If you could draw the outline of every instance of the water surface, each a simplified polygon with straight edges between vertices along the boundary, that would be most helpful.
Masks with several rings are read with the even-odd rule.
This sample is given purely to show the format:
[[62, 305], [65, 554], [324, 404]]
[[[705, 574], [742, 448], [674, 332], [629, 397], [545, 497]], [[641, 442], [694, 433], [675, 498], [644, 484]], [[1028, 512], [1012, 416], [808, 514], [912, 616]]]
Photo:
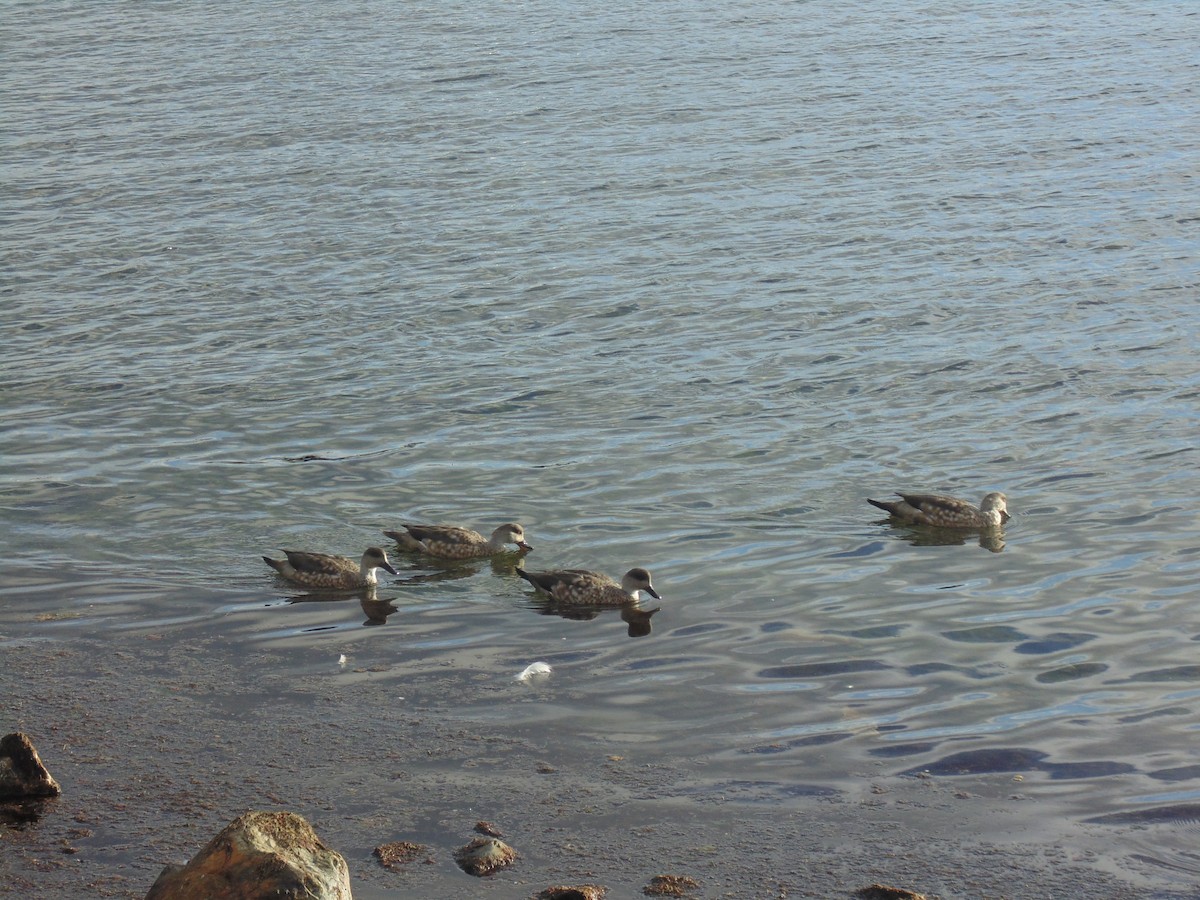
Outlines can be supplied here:
[[[738, 779], [837, 789], [862, 770], [1019, 787], [1064, 821], [1150, 824], [1117, 852], [1151, 859], [1167, 882], [1194, 883], [1198, 756], [1200, 524], [1195, 512], [1198, 408], [1195, 158], [1198, 15], [1187, 3], [943, 5], [886, 10], [768, 0], [713, 10], [676, 2], [591, 8], [534, 0], [523, 3], [150, 5], [10, 4], [5, 19], [3, 304], [7, 312], [0, 396], [0, 502], [6, 519], [0, 645], [91, 639], [112, 629], [215, 636], [308, 673], [341, 656], [402, 688], [438, 665], [497, 680], [540, 658], [556, 666], [531, 703], [461, 707], [517, 733], [540, 729], [638, 748], [643, 757], [693, 761], [702, 793]], [[525, 585], [501, 564], [441, 570], [411, 558], [377, 596], [398, 608], [312, 601], [276, 581], [258, 557], [283, 545], [356, 554], [401, 521], [451, 521], [484, 528], [519, 519], [536, 545], [529, 567], [649, 568], [664, 598], [649, 635], [632, 639], [616, 612], [583, 621], [539, 614]], [[999, 542], [947, 541], [883, 523], [864, 499], [902, 489], [1007, 493], [1015, 516]], [[351, 675], [330, 667], [330, 691], [351, 690]]]

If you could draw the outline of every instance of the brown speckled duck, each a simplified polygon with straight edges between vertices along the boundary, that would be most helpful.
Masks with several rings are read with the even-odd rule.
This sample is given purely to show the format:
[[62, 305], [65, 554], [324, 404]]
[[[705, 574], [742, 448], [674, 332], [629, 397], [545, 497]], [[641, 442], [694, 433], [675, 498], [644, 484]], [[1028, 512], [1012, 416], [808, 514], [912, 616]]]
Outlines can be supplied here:
[[538, 572], [528, 572], [518, 567], [517, 574], [538, 589], [564, 605], [595, 606], [622, 606], [638, 602], [642, 589], [656, 599], [662, 599], [652, 585], [650, 573], [645, 568], [633, 568], [626, 573], [619, 584], [607, 576], [600, 573], [582, 570], [558, 570]]
[[1010, 519], [1006, 506], [1006, 496], [999, 492], [988, 493], [982, 500], [978, 508], [967, 501], [945, 495], [898, 493], [899, 501], [880, 501], [868, 498], [868, 502], [905, 523], [950, 528], [986, 529], [998, 527]]
[[287, 560], [279, 560], [264, 556], [263, 560], [283, 577], [295, 583], [310, 587], [330, 589], [353, 589], [375, 585], [377, 581], [376, 570], [381, 568], [395, 575], [397, 571], [388, 561], [385, 551], [378, 547], [370, 547], [364, 553], [360, 563], [345, 557], [320, 553], [284, 550]]
[[519, 551], [528, 552], [533, 549], [525, 540], [525, 531], [519, 523], [506, 523], [497, 527], [488, 538], [473, 530], [451, 525], [423, 525], [403, 524], [404, 531], [383, 531], [384, 535], [396, 541], [401, 549], [447, 559], [466, 559], [490, 556], [507, 551], [507, 544], [515, 544]]

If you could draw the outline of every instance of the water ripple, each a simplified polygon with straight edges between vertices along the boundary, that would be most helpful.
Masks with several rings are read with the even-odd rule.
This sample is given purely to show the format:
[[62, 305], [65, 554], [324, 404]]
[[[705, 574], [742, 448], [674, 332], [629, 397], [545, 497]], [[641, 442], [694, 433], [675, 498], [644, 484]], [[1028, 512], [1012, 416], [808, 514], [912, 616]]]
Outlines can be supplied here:
[[[209, 635], [282, 654], [352, 649], [374, 676], [411, 684], [445, 669], [485, 681], [546, 658], [556, 674], [504, 727], [550, 723], [557, 733], [612, 734], [711, 766], [711, 784], [751, 802], [775, 802], [790, 786], [743, 772], [747, 766], [803, 764], [807, 784], [839, 785], [853, 767], [895, 757], [920, 770], [967, 753], [1025, 759], [1038, 799], [1103, 824], [1191, 824], [1187, 802], [1149, 800], [1148, 780], [1193, 790], [1199, 626], [1193, 601], [1200, 573], [1195, 447], [1200, 370], [1195, 363], [1194, 140], [1199, 124], [1190, 10], [1181, 5], [1012, 10], [1003, 5], [948, 8], [933, 18], [843, 6], [778, 7], [592, 6], [567, 17], [548, 3], [401, 5], [381, 16], [274, 0], [218, 8], [20, 4], [6, 11], [6, 129], [5, 366], [0, 375], [0, 505], [7, 523], [0, 628], [5, 640], [83, 641], [106, 628]], [[513, 573], [485, 566], [446, 575], [409, 559], [374, 613], [358, 603], [294, 603], [258, 558], [280, 544], [356, 554], [403, 518], [471, 524], [521, 520], [537, 548], [529, 565], [651, 570], [664, 598], [652, 632], [633, 640], [617, 614], [584, 621], [537, 614]], [[972, 497], [1003, 488], [1015, 514], [1002, 535], [937, 535], [881, 521], [864, 498], [911, 487]]]

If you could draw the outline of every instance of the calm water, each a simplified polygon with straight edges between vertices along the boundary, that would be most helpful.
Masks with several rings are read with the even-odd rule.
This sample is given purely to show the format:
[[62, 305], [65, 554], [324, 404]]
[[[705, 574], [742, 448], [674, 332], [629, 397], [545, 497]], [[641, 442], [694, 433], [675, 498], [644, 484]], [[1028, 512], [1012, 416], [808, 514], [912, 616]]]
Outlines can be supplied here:
[[[1120, 852], [1155, 859], [1171, 879], [1200, 879], [1195, 847], [1200, 796], [1200, 493], [1196, 137], [1200, 132], [1200, 11], [1187, 2], [901, 4], [897, 9], [812, 2], [577, 4], [456, 3], [4, 4], [3, 373], [0, 386], [0, 498], [4, 519], [0, 647], [42, 637], [68, 642], [113, 629], [202, 628], [250, 646], [274, 645], [407, 675], [445, 662], [504, 677], [537, 658], [556, 664], [536, 703], [461, 712], [641, 745], [639, 753], [704, 762], [703, 778], [838, 784], [858, 770], [1023, 774], [1022, 790], [1065, 818], [1159, 822]], [[360, 604], [295, 604], [258, 558], [282, 545], [356, 554], [403, 519], [491, 525], [521, 520], [536, 548], [529, 567], [650, 568], [664, 599], [650, 635], [631, 640], [615, 612], [585, 622], [535, 614], [523, 582], [485, 565], [450, 574], [405, 558], [385, 627], [368, 627]], [[900, 488], [1008, 494], [1014, 515], [1000, 547], [932, 543], [883, 523], [864, 499]]]

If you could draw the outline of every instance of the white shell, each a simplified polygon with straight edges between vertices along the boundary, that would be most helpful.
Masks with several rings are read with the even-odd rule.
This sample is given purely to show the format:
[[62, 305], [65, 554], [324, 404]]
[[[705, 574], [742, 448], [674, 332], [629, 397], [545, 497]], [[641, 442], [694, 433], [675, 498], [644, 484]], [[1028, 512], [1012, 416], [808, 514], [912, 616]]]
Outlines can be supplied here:
[[516, 681], [525, 683], [530, 681], [534, 676], [547, 676], [551, 674], [552, 668], [549, 664], [539, 661], [530, 664], [515, 677]]

